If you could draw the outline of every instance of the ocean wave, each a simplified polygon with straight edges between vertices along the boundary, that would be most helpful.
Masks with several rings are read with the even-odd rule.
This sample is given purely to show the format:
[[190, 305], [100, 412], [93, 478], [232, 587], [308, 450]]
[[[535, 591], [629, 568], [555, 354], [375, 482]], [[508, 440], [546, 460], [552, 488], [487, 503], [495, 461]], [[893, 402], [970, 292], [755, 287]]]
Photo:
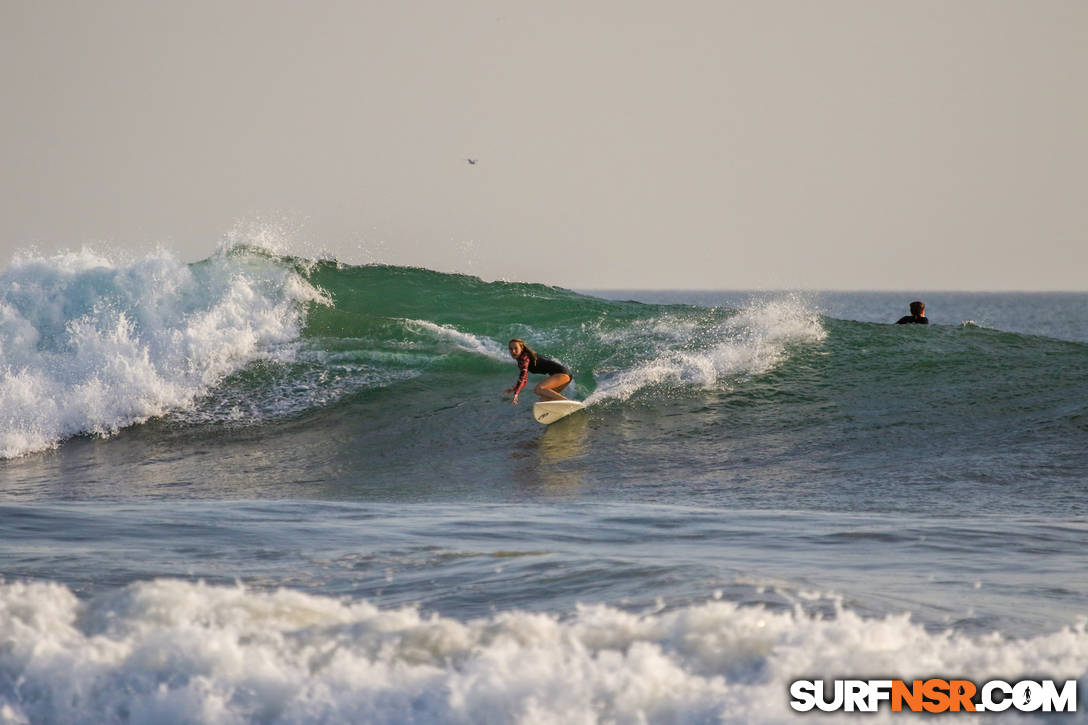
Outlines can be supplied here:
[[[365, 391], [403, 386], [422, 410], [442, 405], [451, 390], [501, 389], [513, 370], [504, 341], [517, 336], [572, 368], [579, 393], [589, 403], [653, 405], [704, 390], [744, 392], [761, 386], [760, 401], [776, 393], [818, 395], [862, 421], [870, 408], [854, 409], [852, 400], [882, 399], [896, 417], [922, 396], [946, 393], [931, 407], [936, 425], [946, 418], [954, 430], [983, 398], [1030, 413], [1032, 426], [1054, 419], [1054, 399], [1083, 400], [1084, 377], [1076, 374], [1085, 344], [961, 326], [935, 325], [923, 332], [822, 317], [804, 296], [774, 293], [736, 308], [610, 301], [558, 288], [522, 282], [486, 282], [470, 276], [383, 265], [351, 266], [334, 261], [282, 257], [267, 249], [229, 244], [210, 259], [186, 266], [163, 252], [132, 261], [115, 261], [88, 252], [16, 259], [0, 278], [0, 457], [20, 456], [79, 434], [109, 435], [126, 426], [169, 413], [167, 424], [254, 425], [334, 408], [346, 400], [368, 401]], [[494, 421], [480, 419], [482, 437], [497, 429]], [[1004, 388], [1014, 386], [1021, 398], [1013, 402]], [[1022, 393], [1034, 391], [1027, 407]]]
[[[408, 608], [382, 609], [366, 602], [311, 595], [293, 590], [260, 591], [170, 580], [136, 583], [83, 602], [59, 583], [0, 583], [0, 721], [7, 723], [323, 723], [327, 722], [426, 723], [708, 722], [770, 723], [794, 720], [788, 706], [788, 684], [796, 678], [964, 676], [977, 682], [997, 678], [1013, 681], [1042, 673], [1053, 679], [1087, 679], [1088, 633], [1083, 624], [1024, 639], [931, 632], [904, 615], [865, 619], [839, 604], [826, 616], [714, 601], [658, 612], [632, 613], [602, 605], [580, 606], [566, 617], [512, 610], [465, 622]], [[866, 720], [884, 722], [903, 718], [886, 710]]]
[[186, 265], [163, 251], [132, 261], [116, 261], [86, 249], [47, 257], [18, 256], [0, 275], [0, 457], [9, 458], [49, 448], [65, 438], [80, 434], [110, 435], [122, 428], [188, 406], [222, 378], [257, 358], [291, 360], [304, 320], [305, 303], [328, 304], [328, 298], [296, 272], [272, 259], [229, 251], [197, 265]]

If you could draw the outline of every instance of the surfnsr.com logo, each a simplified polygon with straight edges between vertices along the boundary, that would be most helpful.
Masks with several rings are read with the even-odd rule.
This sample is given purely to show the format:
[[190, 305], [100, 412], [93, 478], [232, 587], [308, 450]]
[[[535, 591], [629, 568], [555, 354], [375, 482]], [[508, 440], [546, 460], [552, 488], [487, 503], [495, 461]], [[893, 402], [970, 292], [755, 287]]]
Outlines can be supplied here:
[[797, 680], [790, 684], [791, 707], [796, 711], [807, 712], [815, 709], [826, 712], [875, 712], [886, 703], [893, 712], [1001, 712], [1011, 709], [1023, 712], [1077, 712], [1077, 680], [1068, 680], [1060, 685], [1053, 680], [1025, 680], [1014, 683], [994, 679], [980, 685], [968, 680], [931, 678], [926, 680], [868, 680], [852, 679], [828, 681], [820, 680]]

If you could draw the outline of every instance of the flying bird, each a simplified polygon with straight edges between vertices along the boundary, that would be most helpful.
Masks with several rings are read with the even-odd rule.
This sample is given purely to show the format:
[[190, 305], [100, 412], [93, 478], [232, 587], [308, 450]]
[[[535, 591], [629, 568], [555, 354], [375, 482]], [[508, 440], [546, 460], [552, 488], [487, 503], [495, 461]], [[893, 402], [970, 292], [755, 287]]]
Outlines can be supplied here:
[[468, 158], [464, 159], [471, 165], [475, 165], [477, 163], [478, 159]]

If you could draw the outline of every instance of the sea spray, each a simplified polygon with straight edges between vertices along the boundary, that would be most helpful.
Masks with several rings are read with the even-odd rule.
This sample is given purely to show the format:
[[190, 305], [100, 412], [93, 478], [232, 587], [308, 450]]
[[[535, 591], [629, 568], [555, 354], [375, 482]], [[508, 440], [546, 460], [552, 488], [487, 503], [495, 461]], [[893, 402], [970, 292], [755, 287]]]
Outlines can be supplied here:
[[819, 315], [794, 296], [755, 302], [723, 318], [709, 316], [702, 319], [692, 316], [686, 319], [667, 318], [654, 320], [644, 327], [634, 326], [618, 335], [612, 333], [610, 343], [616, 346], [651, 344], [651, 348], [643, 358], [603, 378], [599, 387], [585, 402], [594, 403], [607, 399], [626, 400], [640, 390], [669, 385], [705, 387], [718, 386], [726, 380], [765, 373], [786, 359], [790, 345], [823, 341], [827, 337]]

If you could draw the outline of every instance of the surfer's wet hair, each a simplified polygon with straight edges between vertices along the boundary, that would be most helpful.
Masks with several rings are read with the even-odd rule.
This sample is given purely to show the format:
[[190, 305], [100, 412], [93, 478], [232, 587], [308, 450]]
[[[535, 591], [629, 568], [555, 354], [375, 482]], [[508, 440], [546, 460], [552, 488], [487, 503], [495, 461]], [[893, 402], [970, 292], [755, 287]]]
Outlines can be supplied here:
[[513, 338], [508, 343], [508, 347], [516, 342], [521, 345], [523, 355], [524, 354], [528, 354], [533, 365], [536, 365], [538, 357], [536, 353], [525, 343], [525, 341], [519, 338]]
[[925, 307], [924, 302], [920, 301], [912, 301], [909, 306], [911, 314], [915, 316], [919, 316], [923, 312]]

